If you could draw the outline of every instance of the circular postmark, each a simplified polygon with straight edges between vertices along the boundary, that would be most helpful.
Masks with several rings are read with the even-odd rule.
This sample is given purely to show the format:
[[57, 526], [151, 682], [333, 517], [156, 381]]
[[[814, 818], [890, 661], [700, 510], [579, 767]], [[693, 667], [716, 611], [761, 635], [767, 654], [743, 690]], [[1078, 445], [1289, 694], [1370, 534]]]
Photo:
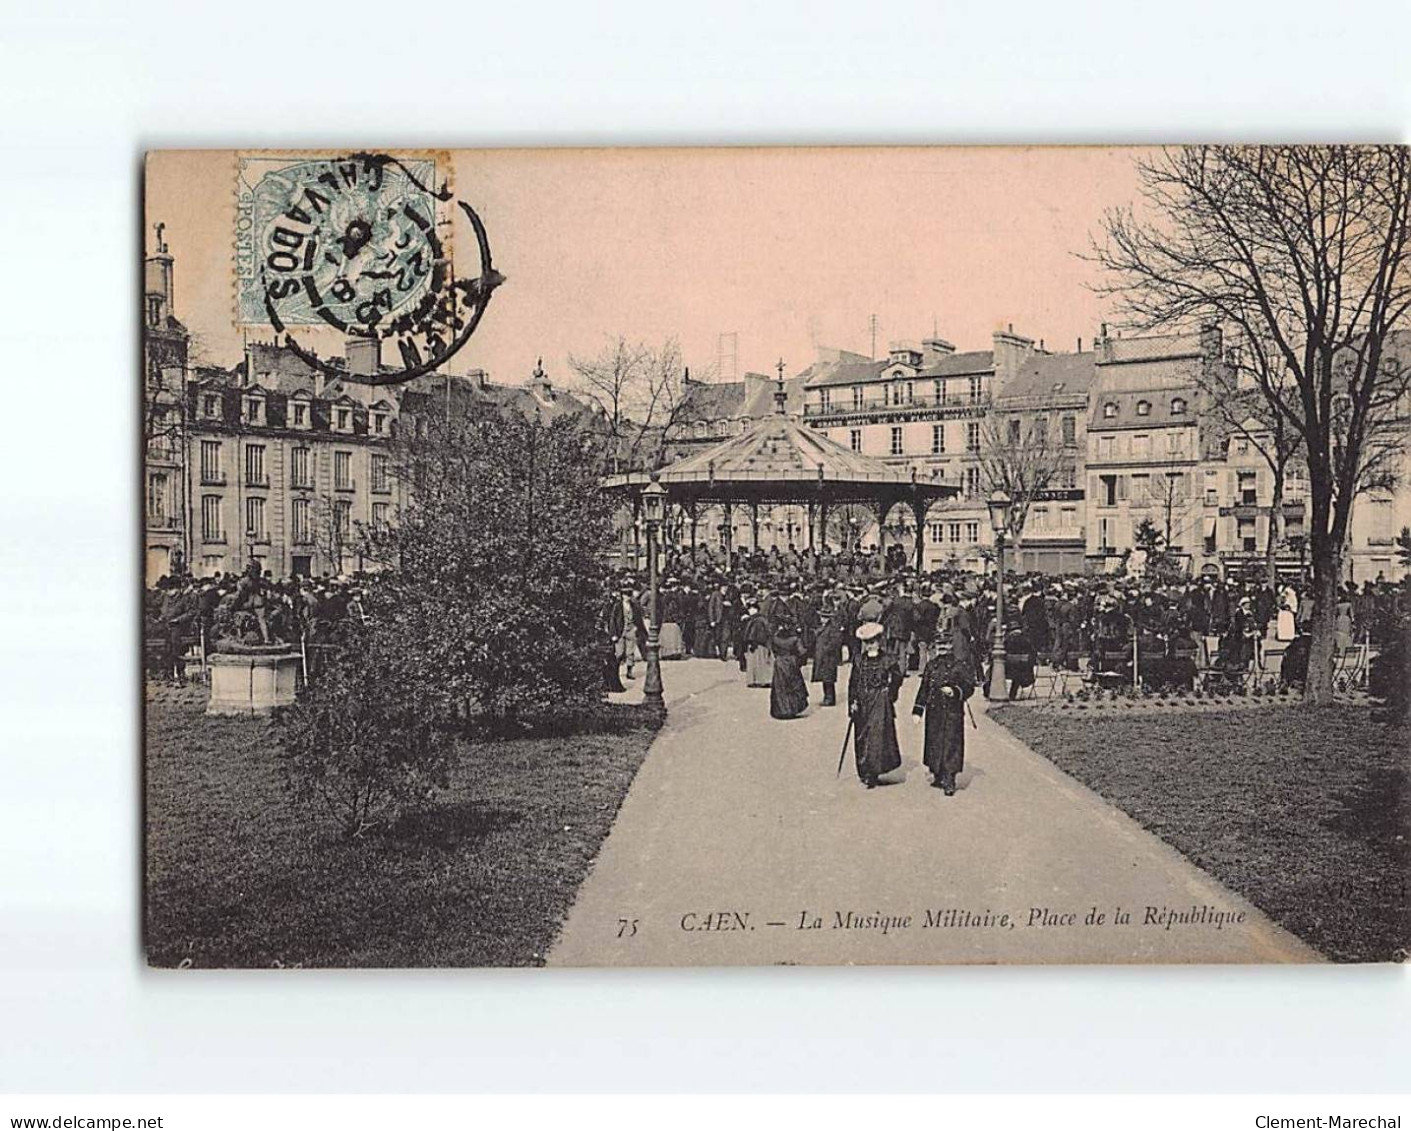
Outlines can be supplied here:
[[[455, 199], [434, 157], [358, 153], [336, 157], [241, 157], [237, 208], [236, 257], [240, 322], [270, 326], [303, 361], [335, 376], [341, 373], [336, 363], [319, 355], [312, 343], [318, 332], [336, 331], [348, 338], [376, 340], [388, 363], [362, 378], [376, 384], [398, 383], [435, 370], [462, 347], [474, 333], [502, 276], [494, 269], [485, 226], [470, 204]], [[452, 253], [459, 226], [469, 227], [478, 260], [472, 273], [457, 274]]]

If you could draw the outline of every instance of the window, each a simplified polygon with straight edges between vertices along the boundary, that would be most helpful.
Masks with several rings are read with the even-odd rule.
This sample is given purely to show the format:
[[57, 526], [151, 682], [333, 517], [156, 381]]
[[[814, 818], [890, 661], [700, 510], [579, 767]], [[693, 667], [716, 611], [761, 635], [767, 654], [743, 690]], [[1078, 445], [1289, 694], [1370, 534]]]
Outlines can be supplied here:
[[1246, 553], [1253, 553], [1257, 551], [1256, 523], [1253, 517], [1243, 517], [1238, 519], [1238, 531], [1237, 536], [1240, 542], [1242, 550]]
[[1069, 446], [1076, 444], [1076, 418], [1072, 415], [1065, 415], [1062, 419], [1062, 439], [1064, 445]]
[[1304, 468], [1294, 465], [1286, 468], [1284, 495], [1286, 502], [1302, 502], [1306, 499], [1307, 491], [1307, 481]]
[[938, 406], [943, 404], [945, 400], [945, 382], [941, 379], [936, 379], [933, 384], [933, 391], [935, 403]]
[[1243, 471], [1238, 472], [1238, 497], [1241, 504], [1246, 506], [1257, 505], [1258, 497], [1258, 482], [1257, 471]]
[[1188, 431], [1184, 428], [1170, 430], [1167, 434], [1168, 453], [1174, 456], [1183, 456], [1187, 454], [1187, 445]]
[[977, 466], [966, 467], [965, 478], [965, 494], [970, 497], [977, 497], [981, 492], [981, 469]]
[[890, 430], [890, 454], [895, 456], [903, 454], [903, 430], [901, 426], [892, 426]]
[[166, 472], [155, 472], [149, 475], [148, 482], [147, 508], [149, 519], [159, 523], [165, 523], [168, 514], [169, 478]]
[[850, 430], [849, 435], [849, 440], [850, 450], [854, 452], [862, 452], [862, 429], [855, 428]]
[[346, 451], [336, 451], [334, 455], [334, 485], [336, 490], [351, 490], [353, 486], [351, 475], [351, 453]]
[[388, 524], [389, 504], [385, 502], [377, 502], [372, 505], [372, 511], [371, 516], [373, 526], [377, 528], [383, 528]]
[[1099, 504], [1105, 506], [1115, 506], [1118, 500], [1117, 489], [1118, 476], [1114, 475], [1100, 475]]
[[372, 432], [376, 435], [386, 435], [387, 414], [383, 412], [376, 412], [372, 414]]
[[335, 500], [333, 507], [334, 530], [340, 540], [346, 538], [351, 530], [351, 502], [347, 500]]
[[864, 391], [862, 385], [856, 385], [852, 387], [853, 410], [862, 410], [864, 401]]
[[257, 397], [247, 397], [245, 403], [245, 420], [247, 424], [257, 425], [263, 423], [263, 398]]
[[1060, 469], [1059, 476], [1061, 487], [1066, 490], [1077, 490], [1077, 475], [1076, 466], [1072, 464], [1067, 464]]
[[965, 536], [968, 543], [975, 544], [979, 542], [979, 525], [978, 521], [970, 521], [965, 523]]
[[222, 511], [222, 498], [217, 495], [207, 495], [202, 497], [202, 539], [207, 542], [220, 542], [224, 541], [221, 517]]
[[305, 544], [312, 541], [312, 527], [310, 519], [310, 501], [306, 498], [295, 498], [292, 504], [292, 536], [295, 543]]
[[310, 451], [307, 447], [296, 447], [291, 450], [290, 479], [291, 486], [295, 488], [308, 488], [312, 487]]
[[979, 422], [975, 421], [969, 421], [966, 426], [966, 450], [973, 452], [978, 451], [980, 447], [980, 436], [981, 426]]
[[200, 468], [201, 480], [203, 484], [223, 484], [225, 480], [222, 468], [222, 446], [219, 440], [202, 440], [200, 447]]
[[1113, 536], [1113, 520], [1107, 517], [1099, 518], [1098, 529], [1099, 550], [1104, 551], [1114, 549]]
[[1035, 418], [1033, 423], [1032, 434], [1035, 443], [1042, 446], [1047, 444], [1048, 435], [1048, 418], [1041, 416]]
[[1070, 531], [1076, 529], [1078, 525], [1077, 512], [1077, 506], [1063, 506], [1061, 509], [1061, 529]]
[[945, 524], [940, 522], [933, 522], [928, 524], [930, 541], [934, 544], [940, 544], [944, 542]]
[[1114, 455], [1114, 446], [1115, 440], [1113, 436], [1107, 435], [1099, 437], [1099, 455], [1102, 460], [1107, 461], [1112, 459]]
[[1017, 445], [1021, 442], [1022, 428], [1022, 421], [1018, 418], [1011, 418], [1007, 423], [1007, 437], [1008, 443]]
[[1170, 409], [1172, 415], [1177, 416], [1184, 415], [1187, 407], [1187, 402], [1181, 397], [1172, 398]]
[[1145, 417], [1150, 415], [1151, 407], [1151, 403], [1146, 400], [1138, 400], [1136, 407], [1137, 416]]
[[1219, 506], [1219, 496], [1217, 471], [1206, 470], [1205, 477], [1204, 500], [1206, 506]]
[[1042, 533], [1047, 530], [1048, 518], [1048, 511], [1046, 507], [1035, 507], [1029, 516], [1026, 526], [1027, 531], [1033, 533]]
[[341, 408], [336, 411], [336, 426], [338, 431], [343, 432], [350, 432], [352, 429], [351, 416], [351, 410], [346, 408]]
[[1150, 454], [1150, 436], [1147, 434], [1137, 434], [1132, 437], [1131, 446], [1131, 454], [1134, 459], [1148, 458]]
[[960, 544], [962, 537], [962, 526], [960, 522], [951, 522], [949, 525], [949, 538], [951, 543], [956, 544]]
[[246, 446], [245, 454], [246, 458], [246, 484], [250, 486], [268, 486], [268, 481], [265, 464], [265, 446], [261, 444], [251, 444]]
[[820, 391], [820, 408], [822, 412], [826, 413], [830, 411], [830, 390], [825, 388]]
[[308, 404], [302, 401], [294, 401], [292, 405], [292, 423], [295, 428], [305, 428], [309, 426], [309, 408]]
[[1136, 505], [1145, 505], [1151, 501], [1150, 476], [1145, 473], [1136, 473], [1131, 476], [1131, 500]]
[[219, 394], [205, 394], [202, 398], [202, 416], [207, 419], [219, 419], [221, 415], [221, 399]]
[[371, 490], [383, 494], [389, 490], [389, 457], [379, 454], [374, 454], [371, 458]]
[[263, 497], [247, 497], [246, 502], [246, 536], [253, 541], [267, 541], [267, 534], [265, 521], [266, 501]]
[[1389, 499], [1370, 499], [1369, 504], [1369, 520], [1367, 540], [1369, 545], [1391, 544], [1393, 540], [1393, 501]]
[[969, 398], [972, 403], [976, 403], [980, 401], [982, 397], [982, 378], [979, 376], [971, 376], [969, 379]]
[[1116, 417], [1117, 413], [1117, 405], [1113, 402], [1106, 402], [1103, 406], [1103, 417], [1106, 419], [1112, 419]]
[[942, 454], [946, 451], [945, 444], [945, 429], [943, 424], [934, 424], [932, 427], [932, 433], [931, 450], [932, 454]]
[[1241, 437], [1234, 440], [1234, 446], [1235, 454], [1243, 456], [1249, 454], [1249, 441], [1247, 437]]
[[1164, 497], [1175, 503], [1185, 503], [1189, 488], [1189, 478], [1187, 474], [1182, 472], [1166, 472], [1166, 493]]

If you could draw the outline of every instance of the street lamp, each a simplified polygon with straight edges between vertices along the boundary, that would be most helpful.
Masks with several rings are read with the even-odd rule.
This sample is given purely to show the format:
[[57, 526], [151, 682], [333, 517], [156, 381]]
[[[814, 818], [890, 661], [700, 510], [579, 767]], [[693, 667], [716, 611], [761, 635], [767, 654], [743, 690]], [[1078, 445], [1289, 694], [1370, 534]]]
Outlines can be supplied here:
[[1010, 524], [1011, 500], [1002, 489], [996, 489], [987, 501], [997, 552], [997, 576], [996, 605], [991, 658], [992, 662], [989, 696], [992, 700], [1003, 700], [1006, 696], [1006, 670], [1004, 603], [1005, 538]]
[[644, 684], [644, 702], [657, 708], [663, 706], [663, 688], [661, 676], [659, 649], [659, 602], [656, 546], [657, 534], [663, 524], [666, 492], [660, 484], [658, 474], [653, 472], [649, 483], [642, 491], [643, 515], [646, 528], [650, 602], [650, 616], [647, 628], [646, 674]]

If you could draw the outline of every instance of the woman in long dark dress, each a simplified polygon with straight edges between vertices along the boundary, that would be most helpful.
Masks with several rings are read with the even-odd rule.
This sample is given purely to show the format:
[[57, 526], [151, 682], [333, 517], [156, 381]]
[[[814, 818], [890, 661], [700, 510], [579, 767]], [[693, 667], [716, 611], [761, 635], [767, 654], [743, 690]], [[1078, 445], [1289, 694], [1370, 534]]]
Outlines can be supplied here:
[[796, 625], [790, 618], [781, 620], [771, 642], [774, 663], [771, 682], [770, 713], [775, 719], [790, 719], [802, 714], [808, 705], [808, 696], [800, 665], [807, 652]]
[[852, 666], [848, 689], [849, 711], [853, 721], [855, 764], [859, 778], [869, 790], [878, 785], [881, 776], [900, 767], [901, 759], [895, 721], [894, 707], [903, 679], [900, 668], [881, 650], [883, 627], [874, 621], [859, 626], [857, 637], [862, 643], [862, 651]]

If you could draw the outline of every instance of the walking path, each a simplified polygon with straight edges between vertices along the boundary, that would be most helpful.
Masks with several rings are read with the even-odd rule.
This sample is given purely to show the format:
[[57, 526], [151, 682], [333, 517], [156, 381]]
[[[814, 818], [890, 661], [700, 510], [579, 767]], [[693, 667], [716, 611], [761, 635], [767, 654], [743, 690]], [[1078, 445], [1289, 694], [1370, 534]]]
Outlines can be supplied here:
[[[904, 763], [896, 784], [870, 791], [861, 788], [849, 755], [840, 778], [834, 776], [847, 719], [845, 707], [820, 708], [821, 687], [810, 684], [811, 707], [805, 717], [783, 722], [768, 717], [768, 690], [748, 689], [734, 663], [691, 660], [663, 665], [670, 717], [641, 768], [548, 960], [553, 965], [641, 965], [1194, 962], [1203, 963], [1319, 961], [1320, 956], [1098, 796], [1055, 768], [987, 717], [979, 693], [972, 700], [978, 728], [967, 730], [967, 765], [954, 798], [932, 788], [920, 762], [921, 729], [910, 722], [917, 677], [908, 678], [897, 706]], [[623, 699], [640, 699], [641, 670]], [[1208, 921], [1168, 923], [1163, 911]]]

